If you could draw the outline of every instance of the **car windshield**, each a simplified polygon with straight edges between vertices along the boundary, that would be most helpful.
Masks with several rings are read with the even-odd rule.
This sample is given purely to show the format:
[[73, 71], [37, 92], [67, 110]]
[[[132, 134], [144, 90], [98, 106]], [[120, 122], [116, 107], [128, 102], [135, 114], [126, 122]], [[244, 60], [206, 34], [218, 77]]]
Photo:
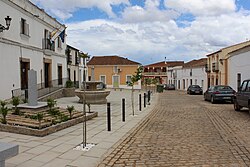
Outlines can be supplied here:
[[231, 91], [232, 88], [228, 86], [219, 86], [214, 89], [219, 90], [226, 90], [230, 89]]

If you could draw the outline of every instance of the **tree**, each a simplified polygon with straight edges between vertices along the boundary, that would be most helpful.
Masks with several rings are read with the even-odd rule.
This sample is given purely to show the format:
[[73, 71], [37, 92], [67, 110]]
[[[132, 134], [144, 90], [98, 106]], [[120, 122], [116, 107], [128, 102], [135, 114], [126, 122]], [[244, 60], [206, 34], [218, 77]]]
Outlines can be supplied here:
[[152, 79], [152, 85], [153, 83], [155, 87], [154, 90], [155, 92], [156, 88], [156, 87], [158, 83], [158, 80], [155, 78]]
[[151, 85], [152, 81], [152, 79], [150, 78], [145, 78], [145, 82], [144, 83], [146, 87], [146, 92], [147, 90], [147, 86], [150, 85]]
[[141, 80], [142, 76], [143, 67], [141, 66], [139, 66], [136, 71], [134, 75], [132, 75], [131, 80], [130, 82], [127, 82], [127, 85], [132, 87], [131, 97], [132, 105], [132, 113], [134, 117], [134, 84], [140, 80]]
[[1, 113], [3, 117], [2, 122], [3, 124], [7, 124], [7, 120], [6, 117], [8, 113], [8, 112], [10, 109], [6, 106], [5, 106], [7, 103], [3, 101], [0, 101], [0, 106], [1, 104], [0, 109], [0, 113]]
[[70, 115], [70, 119], [72, 119], [72, 115], [75, 109], [73, 105], [71, 106], [67, 106], [67, 109]]
[[18, 107], [16, 107], [20, 104], [20, 100], [19, 97], [14, 97], [16, 96], [12, 97], [12, 101], [11, 102], [14, 106], [14, 114], [16, 115], [20, 115], [20, 112], [18, 111], [20, 111]]

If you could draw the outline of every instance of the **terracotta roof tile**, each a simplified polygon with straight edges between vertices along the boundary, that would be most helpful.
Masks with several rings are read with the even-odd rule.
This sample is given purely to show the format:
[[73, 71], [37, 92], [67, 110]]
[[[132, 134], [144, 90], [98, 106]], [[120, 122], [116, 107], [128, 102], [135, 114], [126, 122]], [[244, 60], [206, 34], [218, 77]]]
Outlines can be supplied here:
[[184, 63], [184, 61], [167, 61], [165, 65], [165, 61], [156, 63], [153, 64], [145, 65], [144, 68], [153, 67], [167, 67], [182, 66]]
[[185, 68], [194, 67], [202, 67], [206, 65], [207, 63], [207, 58], [202, 58], [198, 60], [193, 60], [186, 63], [185, 63], [183, 67]]
[[129, 59], [117, 56], [93, 56], [89, 62], [88, 61], [87, 65], [140, 65], [140, 63], [133, 61], [129, 60]]

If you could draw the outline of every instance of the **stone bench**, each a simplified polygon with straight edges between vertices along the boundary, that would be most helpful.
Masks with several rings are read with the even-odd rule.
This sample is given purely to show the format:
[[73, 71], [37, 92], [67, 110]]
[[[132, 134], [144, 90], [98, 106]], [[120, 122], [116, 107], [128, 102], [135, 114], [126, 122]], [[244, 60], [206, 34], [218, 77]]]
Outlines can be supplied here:
[[12, 157], [17, 155], [18, 153], [18, 149], [19, 149], [18, 145], [7, 143], [0, 142], [0, 167], [5, 167], [5, 160]]

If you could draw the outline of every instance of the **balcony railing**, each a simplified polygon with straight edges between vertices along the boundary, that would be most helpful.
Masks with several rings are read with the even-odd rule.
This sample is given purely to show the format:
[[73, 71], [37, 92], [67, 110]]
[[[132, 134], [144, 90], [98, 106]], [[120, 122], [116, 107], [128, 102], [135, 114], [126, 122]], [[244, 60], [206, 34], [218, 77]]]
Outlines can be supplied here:
[[45, 38], [42, 40], [42, 48], [45, 49], [53, 51], [55, 51], [55, 42], [50, 40], [51, 39]]
[[219, 70], [219, 63], [218, 62], [214, 62], [213, 64], [212, 62], [212, 71], [214, 72], [218, 72]]
[[167, 75], [167, 72], [144, 72], [143, 75]]
[[212, 71], [211, 70], [210, 64], [206, 64], [205, 66], [205, 70], [207, 73]]

